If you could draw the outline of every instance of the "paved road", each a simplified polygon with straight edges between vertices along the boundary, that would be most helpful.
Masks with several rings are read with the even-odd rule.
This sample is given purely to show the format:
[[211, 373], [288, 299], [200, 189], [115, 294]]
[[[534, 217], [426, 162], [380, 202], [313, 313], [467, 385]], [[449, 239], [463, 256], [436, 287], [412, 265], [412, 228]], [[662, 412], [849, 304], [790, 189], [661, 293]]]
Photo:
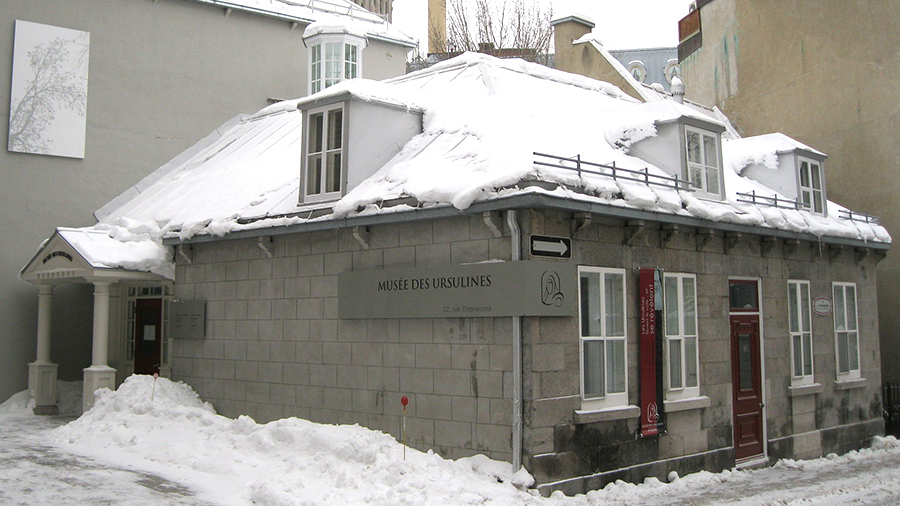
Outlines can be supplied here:
[[196, 499], [188, 488], [148, 473], [110, 467], [85, 458], [59, 452], [46, 443], [50, 430], [71, 420], [65, 417], [43, 417], [1, 416], [0, 421], [0, 505], [84, 505], [125, 504], [140, 506], [157, 506], [161, 504], [171, 504], [200, 506], [209, 504]]

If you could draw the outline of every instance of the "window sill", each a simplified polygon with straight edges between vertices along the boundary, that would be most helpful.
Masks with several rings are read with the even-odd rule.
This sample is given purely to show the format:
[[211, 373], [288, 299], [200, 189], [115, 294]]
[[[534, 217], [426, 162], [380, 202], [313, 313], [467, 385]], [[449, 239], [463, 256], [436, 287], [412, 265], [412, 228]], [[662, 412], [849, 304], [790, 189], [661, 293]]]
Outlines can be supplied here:
[[793, 386], [789, 387], [788, 393], [788, 397], [795, 397], [818, 394], [824, 391], [824, 385], [817, 383], [811, 383], [813, 384]]
[[846, 390], [859, 388], [863, 388], [868, 386], [868, 380], [865, 378], [857, 378], [859, 379], [839, 380], [835, 380], [835, 390]]
[[670, 413], [691, 410], [708, 408], [711, 404], [710, 397], [704, 396], [697, 397], [677, 400], [668, 400], [664, 401], [664, 408], [666, 413]]
[[637, 406], [629, 405], [627, 406], [619, 406], [596, 410], [576, 410], [574, 416], [574, 424], [583, 424], [619, 420], [633, 418], [640, 418], [640, 408]]

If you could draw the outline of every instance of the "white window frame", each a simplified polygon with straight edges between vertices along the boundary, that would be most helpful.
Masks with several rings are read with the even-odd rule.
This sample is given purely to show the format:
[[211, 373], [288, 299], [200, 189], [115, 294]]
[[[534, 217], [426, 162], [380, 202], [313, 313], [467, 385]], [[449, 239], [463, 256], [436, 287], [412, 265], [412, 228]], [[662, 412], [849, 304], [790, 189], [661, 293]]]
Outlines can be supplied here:
[[[824, 183], [824, 172], [822, 168], [822, 162], [804, 157], [797, 157], [797, 163], [798, 171], [797, 175], [798, 193], [798, 201], [801, 207], [816, 215], [826, 215], [827, 207], [825, 198]], [[804, 173], [804, 164], [808, 173]]]
[[[859, 330], [857, 296], [856, 294], [857, 288], [855, 283], [833, 282], [832, 286], [835, 341], [835, 356], [837, 376], [837, 381], [845, 381], [857, 379], [861, 377], [859, 346]], [[841, 334], [845, 334], [843, 340]]]
[[[304, 135], [303, 157], [301, 178], [302, 192], [302, 202], [317, 202], [337, 199], [341, 197], [345, 188], [346, 142], [346, 109], [343, 103], [339, 103], [310, 110], [306, 112]], [[332, 113], [340, 110], [341, 131], [339, 135], [340, 146], [335, 147], [329, 144], [329, 129], [333, 121]], [[333, 155], [338, 155], [339, 161], [337, 168], [339, 181], [337, 189], [329, 190], [327, 183], [328, 169], [328, 161], [332, 159]], [[316, 157], [323, 161], [319, 167], [318, 188], [310, 188], [310, 161]], [[317, 132], [322, 134], [322, 145], [320, 150], [314, 150], [312, 136]], [[320, 115], [323, 119], [321, 129], [313, 128], [312, 121]]]
[[[695, 274], [683, 273], [664, 273], [663, 280], [664, 301], [663, 314], [663, 322], [665, 341], [665, 356], [666, 400], [673, 401], [700, 397], [699, 340], [697, 309], [697, 280]], [[693, 297], [689, 297], [688, 286], [692, 285]], [[677, 349], [679, 353], [673, 353]]]
[[[627, 304], [626, 270], [620, 269], [580, 266], [579, 271], [579, 312], [580, 392], [583, 410], [597, 410], [624, 406], [628, 406]], [[600, 385], [595, 385], [597, 392], [590, 392], [586, 387], [589, 372], [587, 362], [590, 358], [585, 352], [585, 347], [593, 343], [600, 343], [601, 358], [599, 371], [591, 368]], [[606, 283], [616, 283], [621, 294], [620, 301], [609, 301], [606, 289], [614, 287]], [[587, 277], [596, 280], [595, 290], [582, 284]], [[586, 328], [589, 320], [596, 320], [594, 329]], [[613, 316], [608, 313], [611, 303], [622, 307], [613, 307]], [[618, 355], [609, 351], [619, 351]], [[620, 313], [619, 317], [614, 316], [616, 312]], [[616, 357], [610, 362], [610, 356]]]
[[362, 42], [357, 42], [344, 35], [337, 34], [333, 35], [319, 35], [309, 47], [309, 93], [314, 94], [347, 79], [362, 77]]
[[800, 280], [788, 279], [788, 326], [791, 355], [790, 367], [791, 377], [791, 386], [802, 386], [814, 384], [814, 356], [812, 336], [812, 328], [810, 284], [809, 280]]
[[[683, 142], [685, 150], [685, 179], [694, 187], [696, 195], [722, 200], [724, 191], [724, 184], [722, 170], [721, 144], [718, 135], [713, 132], [684, 124]], [[693, 133], [700, 136], [699, 160], [692, 160], [689, 138]], [[710, 160], [705, 148], [708, 140], [715, 149], [715, 160]], [[700, 177], [699, 185], [694, 175], [694, 171], [699, 171]], [[715, 189], [710, 184], [711, 180], [715, 181]], [[714, 178], [709, 177], [714, 174]]]

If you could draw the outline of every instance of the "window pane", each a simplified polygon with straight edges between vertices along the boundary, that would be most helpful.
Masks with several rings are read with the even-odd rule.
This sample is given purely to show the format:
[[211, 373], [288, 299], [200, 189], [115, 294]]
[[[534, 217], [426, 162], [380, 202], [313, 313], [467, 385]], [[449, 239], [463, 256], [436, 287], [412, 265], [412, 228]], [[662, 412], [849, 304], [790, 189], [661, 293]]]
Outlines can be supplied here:
[[844, 291], [842, 286], [836, 285], [834, 288], [834, 308], [835, 330], [838, 331], [842, 331], [847, 330], [845, 316], [846, 306], [844, 300]]
[[803, 376], [803, 360], [802, 339], [800, 335], [794, 335], [792, 339], [793, 369], [793, 376]]
[[682, 375], [682, 355], [681, 351], [682, 343], [680, 339], [673, 339], [669, 341], [669, 366], [670, 388], [675, 389], [683, 388]]
[[824, 208], [822, 198], [821, 192], [814, 192], [813, 195], [813, 208], [812, 206], [813, 211], [818, 213], [822, 213]]
[[838, 344], [838, 371], [842, 373], [850, 372], [850, 363], [848, 355], [848, 351], [847, 332], [838, 332], [837, 336]]
[[308, 150], [309, 154], [320, 152], [322, 151], [323, 145], [324, 115], [321, 112], [310, 116], [309, 123], [310, 127]]
[[730, 305], [731, 309], [742, 310], [758, 310], [757, 284], [754, 282], [731, 282], [729, 287], [730, 297]]
[[713, 193], [719, 193], [718, 169], [714, 168], [707, 168], [706, 172], [706, 176], [707, 182], [706, 191]]
[[322, 156], [318, 153], [317, 155], [313, 155], [308, 158], [307, 175], [307, 182], [306, 193], [309, 195], [318, 195], [321, 191], [321, 186]]
[[718, 167], [718, 161], [716, 139], [715, 137], [703, 135], [704, 153], [704, 163], [709, 167]]
[[800, 331], [807, 332], [811, 331], [810, 312], [810, 303], [809, 286], [806, 282], [799, 285], [800, 291], [800, 308], [799, 308], [801, 320], [801, 326]]
[[789, 308], [789, 327], [791, 333], [800, 332], [799, 302], [798, 297], [798, 293], [799, 284], [793, 283], [789, 283], [789, 298], [788, 302]]
[[667, 335], [678, 336], [681, 332], [679, 323], [678, 302], [678, 277], [666, 277], [664, 282], [665, 286], [665, 330]]
[[851, 286], [846, 286], [846, 302], [847, 306], [846, 315], [847, 330], [858, 330], [857, 321], [857, 314], [855, 294], [855, 287]]
[[700, 135], [698, 132], [688, 131], [686, 132], [687, 144], [687, 154], [689, 162], [702, 163], [701, 156]]
[[694, 278], [688, 277], [682, 278], [683, 282], [682, 290], [684, 299], [683, 303], [684, 335], [689, 336], [693, 336], [697, 334], [696, 325], [696, 309], [695, 286], [695, 282]]
[[684, 355], [685, 359], [685, 387], [698, 387], [698, 380], [697, 361], [698, 357], [697, 352], [697, 338], [692, 336], [690, 337], [686, 337], [684, 341], [685, 345]]
[[858, 339], [858, 332], [848, 332], [847, 336], [848, 342], [848, 354], [849, 368], [854, 371], [859, 370]]
[[583, 389], [585, 398], [596, 398], [604, 396], [604, 372], [603, 368], [604, 360], [604, 343], [600, 340], [589, 340], [583, 342], [583, 376], [584, 380]]
[[625, 344], [624, 340], [618, 339], [607, 340], [607, 375], [606, 379], [607, 383], [607, 393], [621, 393], [625, 391]]
[[327, 154], [326, 179], [325, 181], [326, 185], [325, 192], [335, 192], [340, 191], [341, 157], [340, 151]]
[[580, 278], [581, 306], [581, 332], [582, 336], [600, 336], [599, 275], [590, 273], [582, 273]]
[[340, 149], [342, 146], [342, 110], [337, 109], [328, 112], [328, 149]]
[[606, 336], [624, 336], [625, 331], [624, 296], [624, 278], [622, 274], [614, 273], [606, 273], [604, 286], [605, 290], [606, 330]]
[[801, 186], [808, 188], [810, 186], [809, 167], [808, 162], [802, 161], [800, 165], [800, 182]]
[[820, 177], [820, 172], [818, 164], [811, 164], [810, 168], [811, 178], [811, 184], [813, 188], [820, 190], [822, 187]]
[[689, 181], [693, 186], [698, 188], [702, 188], [703, 178], [703, 170], [701, 166], [689, 165]]
[[807, 333], [803, 335], [803, 375], [807, 376], [812, 375], [812, 351], [811, 334]]

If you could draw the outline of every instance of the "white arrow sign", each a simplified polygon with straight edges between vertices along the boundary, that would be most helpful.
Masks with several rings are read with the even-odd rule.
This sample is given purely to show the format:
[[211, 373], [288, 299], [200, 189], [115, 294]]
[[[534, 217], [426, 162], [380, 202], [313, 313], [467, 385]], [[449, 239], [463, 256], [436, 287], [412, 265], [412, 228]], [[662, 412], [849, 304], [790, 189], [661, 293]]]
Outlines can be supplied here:
[[564, 258], [569, 258], [571, 255], [571, 240], [567, 238], [559, 237], [538, 236], [534, 235], [531, 238], [531, 254], [537, 256], [550, 256]]

